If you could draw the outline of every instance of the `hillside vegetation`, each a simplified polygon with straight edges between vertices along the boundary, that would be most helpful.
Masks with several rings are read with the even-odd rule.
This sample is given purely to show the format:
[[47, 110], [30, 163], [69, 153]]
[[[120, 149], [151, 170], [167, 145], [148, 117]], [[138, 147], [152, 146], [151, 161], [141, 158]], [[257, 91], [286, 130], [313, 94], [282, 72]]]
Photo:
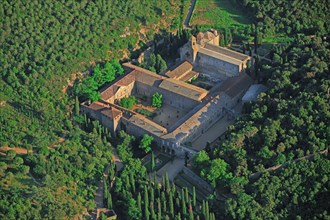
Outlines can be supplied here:
[[[0, 14], [0, 146], [15, 147], [20, 150], [20, 155], [11, 150], [0, 153], [0, 219], [57, 219], [72, 218], [77, 215], [85, 214], [95, 207], [94, 199], [95, 185], [100, 179], [105, 166], [110, 162], [112, 153], [109, 141], [114, 141], [107, 130], [79, 115], [79, 103], [72, 94], [77, 93], [83, 98], [92, 98], [95, 93], [94, 87], [86, 91], [86, 85], [90, 81], [100, 83], [110, 81], [122, 73], [118, 71], [108, 70], [109, 65], [102, 63], [122, 57], [139, 45], [143, 45], [140, 41], [153, 40], [156, 31], [172, 31], [178, 28], [183, 16], [179, 13], [185, 10], [184, 1], [175, 0], [169, 1], [116, 0], [106, 1], [28, 1], [24, 0], [12, 1], [1, 1]], [[95, 64], [100, 62], [95, 75], [73, 91], [72, 85], [81, 78], [79, 72], [94, 69]], [[75, 114], [72, 113], [76, 102]], [[100, 82], [93, 78], [100, 77]], [[139, 35], [141, 29], [144, 33]]]
[[[324, 1], [306, 1], [305, 5], [294, 6], [295, 2], [289, 2], [253, 1], [246, 0], [243, 7], [254, 10], [254, 15], [257, 22], [256, 31], [263, 36], [268, 36], [272, 34], [282, 34], [293, 39], [289, 44], [274, 45], [271, 50], [270, 56], [272, 63], [260, 60], [257, 56], [256, 68], [258, 80], [268, 86], [269, 90], [260, 95], [257, 102], [245, 104], [243, 115], [229, 128], [225, 138], [212, 150], [201, 152], [192, 160], [196, 171], [222, 193], [229, 195], [230, 199], [221, 205], [217, 216], [227, 216], [223, 219], [289, 219], [293, 218], [304, 219], [328, 219], [330, 206], [326, 199], [329, 195], [329, 157], [327, 153], [330, 137], [328, 126], [330, 122], [329, 91], [330, 82], [329, 77], [330, 49], [329, 41], [326, 36], [329, 32], [327, 24], [328, 6]], [[280, 169], [275, 169], [282, 164], [286, 165]], [[297, 19], [301, 27], [297, 28]], [[306, 18], [298, 20], [302, 16]]]

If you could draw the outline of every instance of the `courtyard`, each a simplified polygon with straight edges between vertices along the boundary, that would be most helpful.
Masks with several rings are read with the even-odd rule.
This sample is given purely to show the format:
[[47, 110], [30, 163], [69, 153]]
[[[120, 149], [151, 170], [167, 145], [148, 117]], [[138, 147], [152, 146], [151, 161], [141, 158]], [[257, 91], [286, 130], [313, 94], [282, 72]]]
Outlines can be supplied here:
[[188, 111], [183, 110], [164, 103], [160, 109], [151, 106], [151, 102], [150, 98], [146, 97], [142, 97], [141, 95], [135, 94], [135, 96], [138, 100], [137, 104], [133, 106], [133, 111], [137, 112], [145, 116], [160, 125], [168, 129], [174, 125], [174, 124], [188, 113]]

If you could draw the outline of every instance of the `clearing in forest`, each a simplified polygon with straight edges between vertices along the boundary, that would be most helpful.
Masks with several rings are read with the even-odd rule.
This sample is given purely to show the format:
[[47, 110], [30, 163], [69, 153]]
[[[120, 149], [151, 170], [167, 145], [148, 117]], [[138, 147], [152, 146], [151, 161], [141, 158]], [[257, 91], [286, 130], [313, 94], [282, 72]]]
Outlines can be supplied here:
[[236, 27], [239, 31], [243, 29], [252, 22], [248, 18], [244, 16], [244, 12], [237, 7], [231, 0], [198, 0], [196, 4], [191, 23], [193, 25], [200, 25], [202, 29], [207, 29], [212, 28], [219, 29], [228, 28], [232, 28]]

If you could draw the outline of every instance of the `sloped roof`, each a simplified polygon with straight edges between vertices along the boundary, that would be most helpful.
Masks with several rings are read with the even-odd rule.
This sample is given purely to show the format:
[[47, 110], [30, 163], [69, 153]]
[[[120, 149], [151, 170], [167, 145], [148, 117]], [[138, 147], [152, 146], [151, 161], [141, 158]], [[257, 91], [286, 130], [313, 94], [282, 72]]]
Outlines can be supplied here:
[[94, 102], [89, 105], [85, 105], [86, 107], [96, 111], [103, 109], [108, 106], [106, 106], [106, 105], [100, 102]]
[[134, 114], [129, 120], [131, 123], [135, 124], [140, 127], [157, 136], [159, 136], [167, 133], [167, 129], [149, 119], [145, 117], [138, 114]]
[[225, 92], [228, 96], [232, 97], [232, 98], [236, 96], [241, 92], [247, 90], [249, 87], [253, 82], [252, 78], [248, 76], [248, 75], [244, 73], [239, 76], [235, 77], [231, 77], [229, 78], [221, 84], [220, 89], [220, 91]]
[[241, 61], [236, 59], [228, 56], [221, 53], [216, 52], [216, 51], [205, 48], [199, 48], [201, 49], [197, 52], [220, 60], [222, 60], [228, 63], [230, 63], [235, 65], [239, 65], [243, 62]]
[[159, 86], [161, 88], [169, 91], [186, 97], [194, 100], [199, 101], [206, 96], [207, 92], [206, 90], [196, 86], [177, 80], [169, 78], [164, 80], [163, 80]]
[[242, 99], [244, 101], [256, 101], [257, 99], [259, 94], [263, 92], [265, 92], [267, 91], [267, 87], [265, 85], [261, 84], [253, 84], [255, 85], [251, 85], [248, 90], [244, 95]]
[[191, 72], [193, 67], [192, 64], [190, 62], [186, 61], [183, 62], [179, 64], [179, 65], [165, 73], [165, 75], [171, 78], [179, 78], [183, 75], [187, 74], [190, 70]]
[[100, 112], [102, 113], [102, 114], [111, 118], [112, 119], [114, 119], [118, 116], [122, 115], [122, 112], [119, 110], [115, 108], [111, 107], [106, 109]]
[[219, 53], [235, 59], [242, 61], [244, 61], [250, 58], [251, 57], [242, 53], [237, 52], [226, 48], [210, 44], [207, 43], [205, 46], [205, 48]]

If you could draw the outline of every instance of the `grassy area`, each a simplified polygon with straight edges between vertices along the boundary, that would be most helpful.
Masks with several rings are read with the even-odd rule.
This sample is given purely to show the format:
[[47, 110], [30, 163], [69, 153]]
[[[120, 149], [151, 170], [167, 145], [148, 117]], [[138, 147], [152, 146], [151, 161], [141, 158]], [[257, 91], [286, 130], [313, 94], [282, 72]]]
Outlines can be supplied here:
[[212, 28], [221, 29], [225, 28], [229, 29], [230, 28], [235, 28], [238, 30], [244, 30], [247, 26], [251, 24], [251, 21], [246, 17], [244, 12], [237, 8], [231, 0], [197, 0], [191, 23], [193, 25], [200, 25], [202, 30]]

